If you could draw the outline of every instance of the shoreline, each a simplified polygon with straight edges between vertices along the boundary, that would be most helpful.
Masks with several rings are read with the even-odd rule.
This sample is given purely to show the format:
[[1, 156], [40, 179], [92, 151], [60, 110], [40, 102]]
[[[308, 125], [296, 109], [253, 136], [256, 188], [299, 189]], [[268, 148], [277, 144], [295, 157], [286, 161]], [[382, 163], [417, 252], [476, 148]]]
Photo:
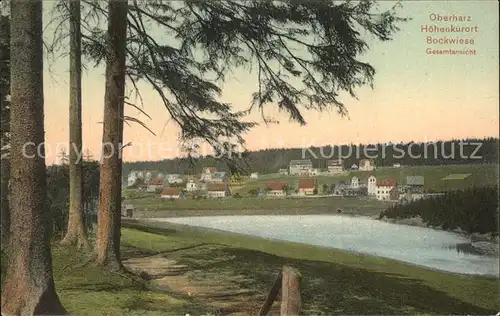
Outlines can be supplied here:
[[468, 233], [460, 229], [449, 230], [445, 230], [439, 227], [429, 226], [425, 224], [420, 216], [416, 217], [409, 218], [403, 219], [393, 219], [385, 217], [379, 219], [377, 215], [377, 218], [373, 217], [373, 218], [378, 220], [390, 223], [402, 225], [423, 227], [430, 228], [443, 231], [451, 232], [466, 236], [470, 238], [474, 242], [489, 242], [499, 244], [499, 235], [492, 232], [482, 234], [478, 233]]
[[403, 219], [392, 219], [385, 217], [379, 219], [377, 216], [376, 220], [382, 221], [399, 225], [415, 226], [429, 228], [458, 234], [468, 239], [468, 243], [457, 244], [457, 248], [461, 248], [463, 251], [481, 255], [498, 257], [500, 253], [499, 244], [499, 235], [492, 232], [483, 234], [477, 233], [468, 233], [460, 229], [449, 230], [445, 230], [439, 227], [429, 226], [423, 222], [422, 218], [420, 216], [416, 217]]
[[372, 209], [365, 207], [342, 209], [341, 210], [340, 214], [337, 209], [334, 210], [322, 208], [313, 209], [293, 208], [284, 209], [280, 208], [276, 209], [196, 209], [174, 210], [150, 210], [136, 209], [133, 213], [133, 218], [151, 218], [164, 217], [162, 218], [179, 217], [206, 216], [224, 216], [259, 215], [263, 216], [268, 215], [343, 215], [377, 217], [380, 213], [380, 209]]
[[248, 240], [262, 240], [271, 243], [280, 245], [297, 245], [300, 247], [314, 248], [323, 251], [348, 255], [358, 257], [368, 257], [387, 261], [396, 262], [400, 264], [452, 276], [461, 276], [487, 278], [496, 277], [496, 275], [484, 274], [473, 274], [448, 271], [406, 261], [349, 250], [305, 243], [279, 239], [262, 237], [229, 231], [221, 229], [199, 226], [193, 226], [186, 224], [149, 220], [145, 219], [127, 219], [122, 227], [137, 229], [156, 234], [163, 234], [164, 232], [181, 231], [188, 234], [198, 235], [209, 234], [215, 234], [223, 238], [232, 237], [242, 238]]

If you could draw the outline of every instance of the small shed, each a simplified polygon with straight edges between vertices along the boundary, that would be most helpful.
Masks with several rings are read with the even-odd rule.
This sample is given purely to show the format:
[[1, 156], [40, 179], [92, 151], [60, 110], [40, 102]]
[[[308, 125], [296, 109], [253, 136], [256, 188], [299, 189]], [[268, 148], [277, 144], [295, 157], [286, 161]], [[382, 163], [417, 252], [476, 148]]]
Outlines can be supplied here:
[[128, 217], [133, 217], [134, 207], [132, 204], [127, 204], [123, 207], [124, 213], [123, 211], [123, 216]]

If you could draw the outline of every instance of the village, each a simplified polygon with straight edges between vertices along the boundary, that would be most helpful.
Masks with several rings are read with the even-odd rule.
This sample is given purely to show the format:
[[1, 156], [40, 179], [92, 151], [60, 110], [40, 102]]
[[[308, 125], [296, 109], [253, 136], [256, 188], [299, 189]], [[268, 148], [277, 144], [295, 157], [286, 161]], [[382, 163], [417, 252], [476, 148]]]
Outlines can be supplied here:
[[[397, 179], [387, 178], [377, 178], [375, 162], [370, 159], [363, 159], [359, 161], [359, 166], [354, 164], [348, 169], [344, 168], [342, 160], [329, 160], [325, 169], [314, 168], [311, 160], [304, 159], [302, 160], [290, 160], [288, 169], [279, 169], [275, 175], [264, 175], [254, 172], [247, 177], [246, 183], [258, 182], [259, 186], [253, 188], [247, 192], [247, 196], [256, 196], [266, 198], [306, 198], [335, 196], [405, 203], [440, 193], [429, 193], [424, 191], [424, 176], [419, 175], [405, 176], [405, 183], [398, 183]], [[161, 199], [173, 200], [191, 198], [239, 198], [243, 197], [239, 192], [233, 193], [231, 189], [241, 182], [241, 178], [230, 177], [227, 172], [219, 171], [213, 167], [204, 167], [200, 175], [167, 174], [162, 172], [146, 171], [132, 171], [128, 174], [127, 187], [158, 194]], [[394, 164], [391, 168], [404, 168], [399, 164]], [[318, 176], [323, 179], [322, 184], [318, 180]], [[296, 181], [282, 181], [288, 178]]]

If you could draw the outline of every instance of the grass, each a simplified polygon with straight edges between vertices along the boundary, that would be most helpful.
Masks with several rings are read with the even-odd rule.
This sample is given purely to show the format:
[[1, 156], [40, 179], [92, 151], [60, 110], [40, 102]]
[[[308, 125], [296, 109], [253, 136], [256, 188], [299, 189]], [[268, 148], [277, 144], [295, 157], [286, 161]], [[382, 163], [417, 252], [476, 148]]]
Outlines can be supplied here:
[[[229, 284], [234, 288], [250, 290], [258, 294], [238, 305], [228, 305], [232, 298], [212, 296], [189, 295], [185, 292], [151, 286], [141, 279], [122, 274], [113, 273], [92, 264], [82, 264], [86, 259], [83, 255], [67, 248], [54, 246], [52, 251], [55, 281], [58, 294], [64, 306], [73, 315], [161, 315], [201, 315], [209, 313], [213, 315], [252, 315], [256, 313], [281, 267], [286, 264], [297, 268], [303, 276], [301, 287], [302, 307], [304, 315], [362, 314], [495, 314], [499, 308], [497, 279], [493, 278], [447, 274], [401, 263], [396, 261], [301, 244], [267, 240], [235, 234], [166, 223], [156, 223], [146, 226], [136, 221], [126, 220], [122, 229], [122, 259], [150, 256], [164, 257], [187, 266], [186, 281], [192, 284]], [[167, 284], [174, 284], [175, 277], [166, 276]]]
[[205, 211], [206, 215], [211, 215], [212, 211], [222, 210], [226, 210], [233, 214], [254, 214], [261, 210], [278, 214], [283, 212], [289, 214], [299, 210], [302, 214], [336, 212], [339, 208], [343, 210], [366, 214], [377, 214], [382, 210], [387, 209], [388, 203], [374, 200], [363, 200], [356, 198], [328, 197], [322, 198], [293, 199], [267, 198], [250, 197], [242, 198], [208, 199], [203, 199], [197, 200], [193, 199], [179, 200], [162, 200], [157, 197], [148, 197], [131, 201], [137, 209], [150, 211], [170, 211], [180, 216], [187, 210]]
[[[188, 312], [200, 315], [206, 308], [188, 296], [166, 291], [155, 291], [147, 288], [145, 281], [124, 274], [114, 273], [92, 264], [81, 265], [86, 259], [81, 253], [59, 246], [54, 246], [52, 250], [54, 275], [57, 291], [63, 305], [71, 315], [184, 315]], [[149, 248], [135, 248], [131, 251], [127, 246], [122, 246], [124, 259], [132, 255], [137, 255], [136, 250], [140, 249], [140, 253], [146, 253], [153, 246], [158, 246], [151, 244]], [[135, 233], [135, 236], [149, 237], [141, 233]]]
[[[303, 276], [302, 295], [304, 314], [489, 314], [496, 313], [500, 306], [498, 298], [498, 284], [496, 278], [467, 276], [443, 273], [398, 262], [393, 260], [360, 255], [347, 252], [300, 244], [267, 240], [229, 233], [214, 232], [209, 230], [164, 223], [158, 223], [141, 226], [129, 220], [127, 225], [149, 232], [147, 235], [133, 230], [123, 229], [124, 244], [155, 252], [168, 251], [167, 256], [191, 267], [195, 272], [192, 278], [224, 278], [244, 288], [253, 289], [265, 295], [282, 265], [288, 264], [298, 268]], [[186, 249], [181, 251], [171, 251], [175, 249]]]

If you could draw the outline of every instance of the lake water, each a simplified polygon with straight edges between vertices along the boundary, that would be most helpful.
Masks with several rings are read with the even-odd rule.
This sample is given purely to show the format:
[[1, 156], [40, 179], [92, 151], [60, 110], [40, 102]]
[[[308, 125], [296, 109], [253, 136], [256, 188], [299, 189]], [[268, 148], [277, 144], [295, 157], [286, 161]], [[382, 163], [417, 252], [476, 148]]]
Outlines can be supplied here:
[[459, 234], [421, 227], [394, 224], [363, 217], [355, 217], [336, 215], [305, 215], [283, 216], [231, 216], [164, 218], [158, 218], [154, 220], [222, 230], [259, 237], [289, 241], [340, 249], [394, 259], [401, 261], [431, 268], [455, 273], [485, 275], [499, 275], [499, 262], [498, 257], [480, 255], [458, 251], [457, 245], [471, 242], [464, 236]]

